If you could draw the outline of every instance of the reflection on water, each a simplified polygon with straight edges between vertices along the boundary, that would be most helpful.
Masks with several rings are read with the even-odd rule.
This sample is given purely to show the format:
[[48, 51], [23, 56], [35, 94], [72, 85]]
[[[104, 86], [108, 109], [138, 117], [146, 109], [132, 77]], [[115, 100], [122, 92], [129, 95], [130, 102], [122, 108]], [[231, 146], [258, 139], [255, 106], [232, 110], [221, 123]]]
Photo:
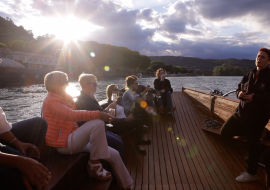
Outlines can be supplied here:
[[[33, 117], [40, 116], [41, 111], [42, 103], [47, 93], [44, 85], [32, 85], [25, 87], [13, 87], [0, 89], [0, 105], [6, 113], [9, 122], [14, 122]], [[215, 89], [222, 91], [223, 93], [228, 92], [235, 89], [237, 85], [240, 81], [242, 77], [167, 77], [171, 82], [172, 88], [176, 91], [181, 91], [182, 86], [199, 89], [211, 91]], [[115, 84], [122, 88], [125, 86], [125, 82], [124, 77], [120, 79], [110, 79], [98, 81], [98, 86], [97, 91], [104, 91], [109, 84]], [[78, 82], [70, 82], [67, 89], [68, 93], [74, 96], [78, 96], [81, 89]], [[153, 83], [154, 77], [150, 78], [139, 78], [138, 81], [140, 84], [144, 85]], [[105, 93], [98, 94], [96, 98], [99, 100], [106, 99], [106, 94]], [[233, 93], [230, 97], [234, 97]], [[153, 85], [150, 86], [153, 87]]]

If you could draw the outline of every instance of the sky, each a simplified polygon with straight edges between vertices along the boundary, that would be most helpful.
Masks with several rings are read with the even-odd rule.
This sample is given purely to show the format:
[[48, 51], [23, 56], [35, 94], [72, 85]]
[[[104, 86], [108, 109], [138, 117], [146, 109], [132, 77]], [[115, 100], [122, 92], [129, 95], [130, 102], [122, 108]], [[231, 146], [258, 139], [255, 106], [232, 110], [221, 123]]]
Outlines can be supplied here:
[[27, 30], [32, 30], [35, 37], [46, 34], [53, 34], [68, 41], [73, 40], [95, 41], [101, 43], [127, 47], [132, 50], [139, 51], [141, 55], [156, 56], [180, 56], [219, 59], [230, 58], [243, 59], [255, 59], [258, 50], [262, 47], [270, 48], [270, 0], [264, 0], [158, 0], [22, 0], [0, 0], [0, 16], [11, 18], [17, 26], [21, 25]]

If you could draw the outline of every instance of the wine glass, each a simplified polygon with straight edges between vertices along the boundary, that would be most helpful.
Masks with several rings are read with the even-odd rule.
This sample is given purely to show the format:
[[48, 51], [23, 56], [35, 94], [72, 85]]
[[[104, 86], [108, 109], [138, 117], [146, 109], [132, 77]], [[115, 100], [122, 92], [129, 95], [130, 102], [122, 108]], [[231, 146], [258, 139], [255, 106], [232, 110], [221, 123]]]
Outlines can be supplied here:
[[241, 84], [241, 90], [242, 92], [246, 92], [246, 84], [244, 83], [245, 84]]
[[112, 101], [115, 102], [117, 101], [118, 97], [117, 93], [112, 93]]
[[[109, 114], [114, 117], [115, 117], [115, 109], [111, 108], [109, 108]], [[111, 127], [113, 127], [113, 124], [112, 126], [111, 121], [108, 122], [110, 123], [106, 124], [106, 126]]]
[[150, 87], [151, 85], [149, 81], [147, 81], [146, 84], [147, 87]]

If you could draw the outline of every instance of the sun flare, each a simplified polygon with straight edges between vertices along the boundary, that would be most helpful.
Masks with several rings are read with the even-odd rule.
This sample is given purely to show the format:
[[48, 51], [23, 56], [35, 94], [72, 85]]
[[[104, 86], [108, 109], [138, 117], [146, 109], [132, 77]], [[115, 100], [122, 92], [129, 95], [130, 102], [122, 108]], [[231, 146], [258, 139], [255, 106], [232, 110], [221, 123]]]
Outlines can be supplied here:
[[66, 42], [68, 42], [74, 40], [80, 39], [86, 36], [91, 32], [92, 32], [101, 28], [101, 27], [98, 26], [90, 23], [84, 20], [81, 20], [77, 18], [72, 15], [68, 15], [68, 16], [63, 18], [63, 17], [55, 19], [53, 22], [54, 28], [54, 33], [58, 38], [62, 39]]

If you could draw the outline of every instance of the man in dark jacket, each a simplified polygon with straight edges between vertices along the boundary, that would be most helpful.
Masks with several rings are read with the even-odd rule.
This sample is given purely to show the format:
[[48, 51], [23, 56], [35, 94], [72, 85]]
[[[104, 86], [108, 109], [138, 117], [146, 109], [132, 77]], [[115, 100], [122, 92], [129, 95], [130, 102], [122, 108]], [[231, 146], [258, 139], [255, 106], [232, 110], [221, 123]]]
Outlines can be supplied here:
[[246, 136], [247, 140], [249, 156], [248, 167], [246, 171], [236, 178], [237, 181], [242, 182], [248, 182], [252, 181], [257, 180], [257, 172], [259, 157], [259, 151], [260, 145], [259, 141], [261, 137], [263, 130], [268, 122], [270, 114], [270, 70], [268, 66], [270, 62], [270, 51], [265, 48], [261, 48], [258, 53], [255, 64], [256, 64], [256, 68], [252, 70], [244, 76], [239, 84], [236, 92], [237, 96], [240, 100], [240, 102], [236, 110], [237, 110], [224, 124], [221, 129], [221, 136], [227, 137], [240, 136]]
[[172, 99], [171, 95], [173, 91], [169, 80], [167, 79], [165, 79], [166, 71], [163, 69], [161, 68], [157, 70], [156, 74], [157, 78], [154, 81], [154, 88], [158, 91], [157, 94], [157, 101], [160, 113], [163, 113], [164, 109], [163, 102], [165, 100], [167, 104], [168, 112], [168, 114], [171, 114], [174, 110], [175, 112], [175, 107], [173, 107], [172, 103]]
[[[86, 86], [86, 84], [82, 85], [81, 83], [85, 83], [85, 81], [81, 81], [79, 78], [79, 81], [83, 89], [84, 88], [88, 90], [82, 90], [80, 96], [77, 97], [76, 105], [78, 110], [97, 110], [101, 111], [108, 112], [109, 108], [114, 108], [116, 107], [116, 103], [111, 103], [113, 104], [108, 105], [108, 107], [104, 109], [100, 106], [97, 100], [95, 99], [94, 94], [95, 93], [97, 85], [95, 76], [90, 74], [85, 78], [87, 79], [91, 78], [90, 79], [91, 82], [88, 82]], [[106, 135], [107, 141], [109, 146], [117, 150], [121, 157], [123, 161], [124, 159], [124, 147], [123, 142], [120, 136], [109, 131], [106, 131]], [[78, 122], [78, 126], [84, 125], [83, 124], [87, 121], [80, 121], [82, 122]], [[93, 94], [89, 94], [86, 92], [90, 90]], [[80, 77], [84, 75], [87, 75], [83, 73]], [[114, 120], [118, 120], [120, 119], [116, 119]]]

